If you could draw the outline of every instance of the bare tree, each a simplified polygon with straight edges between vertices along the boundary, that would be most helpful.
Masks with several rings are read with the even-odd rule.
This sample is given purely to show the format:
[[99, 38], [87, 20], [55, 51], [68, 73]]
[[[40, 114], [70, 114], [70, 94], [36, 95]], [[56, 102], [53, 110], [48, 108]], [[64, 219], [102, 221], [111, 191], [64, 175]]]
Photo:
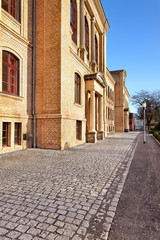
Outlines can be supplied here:
[[156, 123], [160, 122], [160, 91], [149, 92], [147, 91], [141, 90], [140, 92], [136, 92], [136, 94], [132, 96], [131, 101], [133, 104], [137, 106], [137, 107], [138, 116], [142, 119], [143, 118], [143, 114], [142, 103], [145, 102], [146, 102], [146, 121], [149, 129], [151, 124], [152, 123]]

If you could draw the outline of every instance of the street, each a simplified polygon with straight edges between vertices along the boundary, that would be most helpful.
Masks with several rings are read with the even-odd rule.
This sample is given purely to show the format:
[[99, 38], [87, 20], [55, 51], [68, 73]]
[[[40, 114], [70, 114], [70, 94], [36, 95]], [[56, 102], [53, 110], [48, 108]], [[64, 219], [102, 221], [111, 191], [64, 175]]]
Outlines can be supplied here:
[[[116, 133], [107, 137], [104, 141], [100, 141], [95, 144], [86, 144], [63, 151], [44, 150], [38, 149], [30, 149], [23, 151], [0, 155], [0, 177], [1, 181], [0, 188], [0, 239], [7, 240], [13, 239], [28, 240], [38, 240], [43, 239], [47, 240], [60, 239], [107, 239], [112, 222], [114, 219], [116, 210], [136, 147], [139, 136], [139, 132], [133, 132], [129, 133]], [[126, 239], [124, 238], [110, 238], [113, 239]]]

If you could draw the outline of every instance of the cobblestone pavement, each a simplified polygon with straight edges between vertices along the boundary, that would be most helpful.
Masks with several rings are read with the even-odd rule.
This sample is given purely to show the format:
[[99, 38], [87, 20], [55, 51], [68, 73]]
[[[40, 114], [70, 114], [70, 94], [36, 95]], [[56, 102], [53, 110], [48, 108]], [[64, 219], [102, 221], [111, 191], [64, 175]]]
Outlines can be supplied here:
[[136, 143], [136, 138], [139, 133], [122, 133], [109, 136], [108, 138], [95, 144], [87, 144], [75, 147], [71, 149], [63, 151], [43, 150], [36, 150], [30, 149], [23, 151], [0, 155], [0, 240], [9, 240], [13, 239], [22, 240], [55, 240], [62, 239], [66, 240], [71, 239], [75, 240], [84, 239], [107, 239], [108, 234], [124, 184], [132, 158]]

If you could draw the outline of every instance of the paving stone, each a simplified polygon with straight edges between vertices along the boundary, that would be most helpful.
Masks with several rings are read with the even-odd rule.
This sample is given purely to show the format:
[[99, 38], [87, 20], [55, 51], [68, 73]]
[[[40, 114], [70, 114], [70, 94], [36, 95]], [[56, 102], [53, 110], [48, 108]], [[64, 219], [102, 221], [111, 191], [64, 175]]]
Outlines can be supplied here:
[[47, 231], [54, 233], [56, 232], [57, 228], [56, 226], [52, 225], [50, 225], [47, 229]]
[[44, 223], [40, 223], [35, 227], [42, 230], [46, 230], [49, 226], [49, 224]]
[[19, 238], [19, 240], [32, 240], [33, 239], [32, 235], [26, 234], [22, 234]]
[[20, 225], [14, 230], [21, 232], [21, 233], [25, 233], [29, 228], [29, 226], [24, 225]]
[[37, 226], [38, 224], [38, 222], [34, 220], [30, 220], [27, 224], [28, 226], [33, 227]]
[[[103, 232], [106, 237], [109, 224], [111, 224], [128, 171], [126, 167], [132, 157], [132, 153], [135, 145], [134, 140], [137, 134], [127, 133], [114, 134], [116, 135], [109, 136], [103, 141], [98, 142], [95, 144], [86, 144], [62, 151], [58, 151], [37, 149], [33, 149], [5, 154], [0, 155], [0, 177], [1, 181], [0, 188], [0, 236], [5, 234], [7, 239], [30, 239], [34, 240], [41, 239], [45, 240], [64, 239], [95, 239], [93, 235], [99, 233], [100, 240]], [[9, 234], [13, 234], [12, 238]]]
[[5, 234], [9, 231], [7, 229], [3, 228], [0, 227], [0, 236], [6, 235]]
[[65, 223], [60, 221], [57, 221], [57, 223], [56, 221], [54, 225], [58, 227], [63, 227]]
[[15, 231], [11, 231], [6, 235], [12, 239], [16, 239], [22, 234], [19, 232]]
[[37, 229], [33, 227], [31, 228], [27, 231], [27, 233], [32, 235], [36, 235], [40, 234], [41, 230], [39, 229]]
[[88, 229], [84, 227], [80, 227], [77, 232], [77, 233], [81, 235], [85, 235], [87, 230]]

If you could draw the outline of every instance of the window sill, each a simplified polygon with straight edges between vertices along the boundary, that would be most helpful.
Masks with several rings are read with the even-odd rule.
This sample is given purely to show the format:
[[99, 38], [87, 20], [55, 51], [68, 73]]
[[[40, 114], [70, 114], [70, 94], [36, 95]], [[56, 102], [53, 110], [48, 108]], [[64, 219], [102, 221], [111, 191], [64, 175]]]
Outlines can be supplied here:
[[22, 148], [22, 145], [14, 145], [14, 149], [17, 149]]
[[79, 104], [75, 102], [74, 101], [74, 105], [81, 108], [84, 106], [80, 104]]
[[9, 93], [1, 92], [0, 91], [0, 96], [7, 97], [7, 98], [11, 98], [22, 101], [23, 99], [23, 97], [14, 95]]
[[13, 148], [10, 146], [1, 146], [3, 147], [1, 148], [7, 150], [5, 149], [10, 150]]
[[2, 12], [4, 16], [5, 15], [8, 19], [14, 23], [15, 26], [16, 24], [18, 28], [19, 26], [20, 28], [21, 24], [17, 19], [16, 21], [16, 17], [15, 19], [12, 15], [2, 8]]
[[80, 140], [81, 139], [76, 139], [76, 143], [82, 143], [84, 141], [82, 139]]

